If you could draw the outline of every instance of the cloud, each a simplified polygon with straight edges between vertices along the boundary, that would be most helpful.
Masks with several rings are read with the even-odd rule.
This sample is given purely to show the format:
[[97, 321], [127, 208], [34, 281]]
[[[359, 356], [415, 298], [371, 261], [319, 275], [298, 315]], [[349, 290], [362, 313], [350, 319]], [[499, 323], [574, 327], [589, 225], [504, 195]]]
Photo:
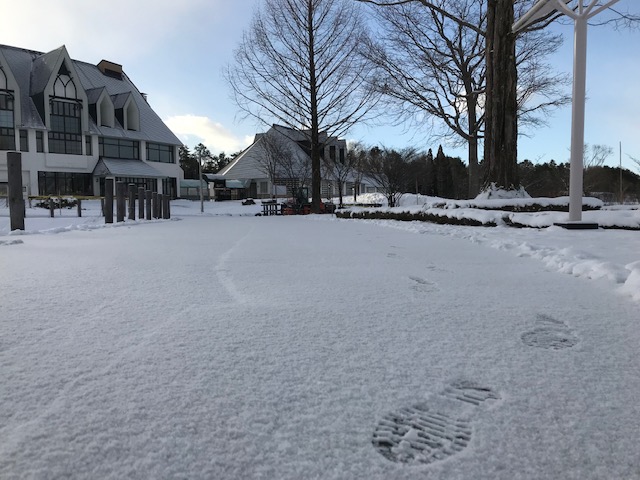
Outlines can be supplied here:
[[170, 116], [164, 120], [168, 127], [177, 135], [181, 138], [186, 145], [192, 147], [196, 144], [201, 142], [214, 154], [221, 152], [229, 154], [242, 150], [252, 143], [253, 138], [248, 136], [241, 138], [228, 131], [222, 124], [215, 122], [206, 116], [186, 115]]
[[[211, 8], [211, 3], [218, 4], [219, 0], [185, 0], [175, 1], [139, 0], [111, 0], [107, 2], [88, 2], [84, 0], [22, 0], [11, 4], [11, 21], [4, 21], [0, 35], [0, 43], [41, 51], [50, 51], [65, 43], [72, 58], [80, 58], [97, 62], [104, 57], [119, 60], [138, 57], [175, 32], [176, 24], [198, 17], [198, 12], [206, 7]], [[28, 35], [25, 35], [25, 26], [28, 26]]]

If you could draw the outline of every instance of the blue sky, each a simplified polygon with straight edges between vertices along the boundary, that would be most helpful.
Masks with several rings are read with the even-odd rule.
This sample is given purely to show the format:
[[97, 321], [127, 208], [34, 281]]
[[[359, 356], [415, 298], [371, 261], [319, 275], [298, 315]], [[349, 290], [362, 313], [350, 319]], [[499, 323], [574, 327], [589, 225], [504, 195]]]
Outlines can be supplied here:
[[[222, 74], [223, 68], [233, 60], [233, 51], [250, 23], [253, 12], [262, 0], [113, 0], [90, 5], [84, 0], [23, 0], [12, 4], [12, 21], [0, 30], [0, 43], [41, 51], [51, 51], [64, 43], [73, 59], [96, 63], [103, 59], [118, 62], [140, 90], [148, 94], [150, 104], [182, 140], [191, 147], [201, 141], [214, 153], [238, 151], [249, 143], [256, 132], [264, 130], [254, 120], [241, 118]], [[637, 48], [640, 43], [640, 31], [617, 31], [606, 26], [589, 28], [585, 142], [593, 144], [605, 144], [615, 150], [606, 164], [617, 166], [619, 161], [619, 145], [621, 141], [623, 166], [636, 169], [628, 155], [640, 159], [640, 55]], [[555, 112], [547, 127], [530, 131], [519, 141], [519, 159], [569, 161], [571, 106]], [[428, 131], [381, 125], [359, 127], [350, 132], [349, 139], [392, 147], [412, 146], [437, 149], [439, 140], [429, 138]], [[564, 47], [549, 60], [560, 71], [571, 73], [573, 57], [572, 24], [554, 26], [565, 38]], [[638, 0], [620, 0], [616, 9], [640, 13]], [[444, 145], [445, 152], [466, 159], [466, 151]]]

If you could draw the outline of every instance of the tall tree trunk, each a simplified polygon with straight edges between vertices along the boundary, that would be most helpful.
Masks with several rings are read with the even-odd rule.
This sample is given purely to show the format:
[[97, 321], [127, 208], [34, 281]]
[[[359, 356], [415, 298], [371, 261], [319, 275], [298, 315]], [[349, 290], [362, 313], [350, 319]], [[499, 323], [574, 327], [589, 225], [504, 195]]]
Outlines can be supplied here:
[[469, 134], [468, 145], [468, 194], [469, 198], [475, 198], [478, 194], [480, 190], [480, 175], [478, 161], [478, 153], [477, 120], [476, 116], [477, 110], [476, 97], [474, 96], [468, 98], [467, 103], [468, 107], [469, 123], [468, 130]]
[[308, 14], [309, 64], [309, 83], [310, 91], [311, 123], [310, 142], [311, 158], [312, 176], [311, 180], [312, 200], [311, 209], [313, 213], [320, 213], [321, 178], [320, 165], [320, 151], [319, 132], [318, 111], [317, 84], [315, 60], [315, 44], [314, 5], [312, 0], [307, 0]]
[[517, 103], [516, 96], [517, 76], [515, 56], [515, 36], [511, 30], [514, 19], [513, 0], [488, 0], [487, 10], [486, 63], [486, 116], [484, 150], [484, 157], [486, 166], [485, 177], [485, 186], [495, 182], [497, 187], [508, 189], [519, 188], [519, 182], [517, 174]]

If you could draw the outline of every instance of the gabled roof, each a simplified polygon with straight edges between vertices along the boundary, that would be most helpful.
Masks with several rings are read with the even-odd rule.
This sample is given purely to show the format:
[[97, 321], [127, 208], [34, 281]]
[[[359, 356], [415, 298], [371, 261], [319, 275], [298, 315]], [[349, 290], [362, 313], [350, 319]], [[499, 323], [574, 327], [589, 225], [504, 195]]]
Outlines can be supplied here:
[[[78, 88], [83, 90], [94, 99], [99, 89], [105, 89], [110, 97], [124, 98], [128, 95], [138, 108], [140, 119], [140, 131], [132, 131], [121, 128], [99, 127], [89, 120], [89, 133], [103, 136], [129, 138], [173, 145], [182, 145], [181, 141], [164, 123], [124, 72], [120, 78], [103, 74], [97, 66], [89, 63], [70, 59], [71, 67], [77, 75], [79, 82]], [[60, 63], [60, 56], [68, 56], [64, 45], [48, 53], [38, 52], [0, 44], [0, 49], [20, 89], [22, 126], [27, 128], [42, 129], [46, 128], [31, 95], [37, 95], [43, 92], [55, 69]]]
[[163, 174], [147, 163], [140, 160], [130, 160], [106, 158], [102, 157], [98, 162], [92, 174], [97, 177], [115, 176], [120, 177], [135, 177], [158, 178], [164, 178], [168, 176]]
[[[310, 157], [308, 151], [304, 144], [309, 140], [308, 132], [301, 131], [279, 125], [273, 125], [267, 132], [256, 134], [253, 143], [242, 152], [230, 163], [217, 173], [230, 178], [245, 180], [250, 179], [266, 178], [268, 176], [261, 164], [260, 159], [266, 155], [266, 150], [265, 143], [272, 139], [279, 141], [284, 141], [288, 152], [292, 154], [294, 161], [303, 162], [310, 162]], [[324, 131], [321, 138], [325, 142], [331, 139], [331, 143], [341, 143], [345, 141], [332, 137], [328, 137]]]
[[96, 104], [97, 102], [100, 98], [103, 92], [107, 92], [106, 91], [105, 87], [96, 87], [98, 88], [94, 88], [86, 90], [87, 98], [89, 104]]
[[131, 96], [131, 92], [124, 92], [126, 93], [121, 93], [116, 95], [112, 95], [111, 98], [115, 109], [123, 109], [127, 101]]
[[31, 83], [29, 93], [32, 96], [43, 92], [54, 72], [55, 67], [59, 62], [60, 57], [64, 57], [66, 49], [63, 45], [55, 50], [38, 56], [33, 60], [33, 64], [31, 72]]

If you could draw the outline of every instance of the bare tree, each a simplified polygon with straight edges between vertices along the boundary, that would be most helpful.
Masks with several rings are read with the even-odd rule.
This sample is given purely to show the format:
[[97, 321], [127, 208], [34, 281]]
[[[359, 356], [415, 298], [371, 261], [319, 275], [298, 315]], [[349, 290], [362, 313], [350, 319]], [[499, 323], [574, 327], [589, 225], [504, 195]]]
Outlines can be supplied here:
[[267, 176], [271, 184], [271, 194], [273, 198], [275, 194], [276, 183], [278, 176], [280, 161], [283, 155], [281, 142], [276, 138], [268, 136], [265, 132], [257, 138], [256, 142], [264, 154], [256, 156], [257, 167], [260, 171]]
[[416, 154], [414, 149], [393, 150], [374, 147], [368, 153], [364, 162], [364, 173], [380, 188], [387, 199], [389, 207], [396, 206], [402, 195], [407, 190], [407, 186], [410, 179], [410, 174], [409, 163], [415, 158]]
[[613, 154], [613, 150], [610, 146], [599, 144], [590, 145], [585, 143], [583, 150], [583, 189], [584, 193], [589, 193], [593, 192], [595, 188], [606, 183], [606, 173], [602, 168], [608, 158]]
[[366, 37], [365, 23], [357, 4], [351, 0], [265, 0], [264, 8], [255, 14], [252, 23], [235, 52], [235, 63], [227, 69], [226, 76], [234, 95], [236, 102], [246, 115], [255, 117], [267, 125], [276, 122], [305, 133], [310, 144], [312, 171], [312, 211], [320, 211], [321, 149], [320, 131], [335, 137], [343, 135], [356, 123], [364, 119], [375, 102], [376, 94], [362, 87], [371, 67], [356, 53], [356, 48]]
[[612, 147], [606, 145], [598, 144], [590, 145], [585, 142], [583, 151], [584, 153], [583, 166], [585, 170], [590, 168], [603, 166], [606, 161], [613, 153]]
[[366, 162], [367, 152], [365, 146], [358, 142], [348, 145], [347, 155], [349, 162], [353, 165], [353, 169], [352, 173], [353, 177], [353, 201], [357, 203], [357, 197], [362, 187], [362, 182]]
[[[433, 15], [458, 25], [459, 32], [466, 31], [473, 32], [483, 40], [484, 63], [486, 70], [483, 89], [484, 97], [484, 139], [485, 185], [492, 183], [504, 188], [517, 188], [519, 184], [517, 166], [518, 112], [522, 126], [527, 122], [540, 122], [538, 113], [544, 113], [557, 102], [551, 97], [539, 104], [527, 107], [525, 102], [531, 99], [533, 92], [546, 87], [550, 93], [557, 84], [553, 79], [553, 75], [540, 75], [543, 71], [537, 54], [525, 61], [526, 57], [516, 55], [516, 42], [524, 33], [513, 34], [512, 27], [516, 11], [520, 13], [531, 8], [535, 0], [428, 0], [358, 0], [363, 2], [385, 7], [418, 4]], [[485, 22], [478, 21], [462, 15], [458, 6], [475, 4], [483, 8]], [[527, 31], [539, 31], [561, 16], [553, 10], [528, 27]], [[523, 73], [536, 74], [535, 78], [545, 80], [532, 82], [528, 87], [518, 79], [517, 66]], [[618, 24], [633, 22], [637, 16], [618, 14]], [[540, 37], [529, 36], [529, 41], [540, 46]], [[459, 88], [453, 92], [462, 98], [465, 90]], [[472, 131], [467, 124], [466, 134]], [[474, 170], [470, 160], [470, 171]]]
[[308, 186], [312, 176], [312, 166], [309, 157], [299, 149], [294, 148], [291, 143], [282, 141], [281, 139], [276, 139], [276, 145], [279, 157], [277, 165], [277, 182], [282, 185], [286, 185], [290, 195], [295, 198], [299, 195], [299, 190]]
[[333, 149], [329, 145], [329, 153], [325, 149], [325, 154], [323, 160], [325, 176], [335, 182], [338, 189], [339, 202], [339, 206], [343, 207], [343, 191], [348, 179], [352, 177], [358, 165], [358, 157], [350, 154], [350, 152], [344, 148]]
[[[478, 30], [468, 28], [433, 9], [426, 9], [416, 4], [405, 4], [375, 10], [384, 35], [377, 41], [365, 46], [362, 53], [379, 68], [378, 74], [372, 78], [372, 87], [385, 95], [387, 102], [397, 115], [399, 121], [410, 119], [424, 128], [423, 114], [441, 120], [444, 128], [438, 129], [436, 135], [441, 135], [451, 140], [467, 143], [471, 195], [475, 196], [479, 189], [478, 158], [478, 142], [482, 135], [483, 116], [481, 111], [480, 98], [483, 92], [485, 70], [483, 61], [484, 41], [482, 35]], [[466, 0], [451, 5], [448, 13], [466, 21], [479, 25], [484, 24], [485, 12], [481, 0]], [[440, 0], [437, 5], [443, 5], [444, 1]]]

